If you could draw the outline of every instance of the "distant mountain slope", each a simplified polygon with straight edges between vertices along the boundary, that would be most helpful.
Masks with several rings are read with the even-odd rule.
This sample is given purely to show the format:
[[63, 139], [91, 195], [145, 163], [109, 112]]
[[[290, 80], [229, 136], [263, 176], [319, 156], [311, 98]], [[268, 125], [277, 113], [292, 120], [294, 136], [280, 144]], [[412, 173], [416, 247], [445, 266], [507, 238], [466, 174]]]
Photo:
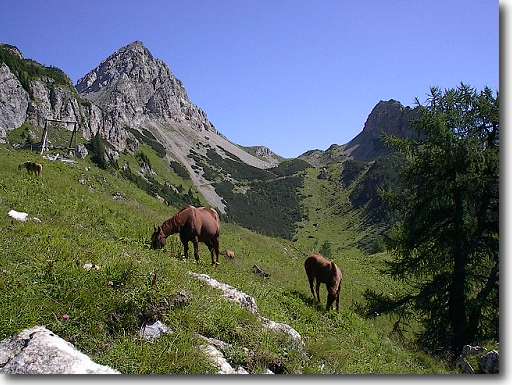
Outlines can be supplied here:
[[274, 166], [278, 165], [282, 161], [285, 159], [285, 158], [275, 153], [267, 147], [263, 146], [239, 146], [247, 152], [257, 157], [258, 158], [263, 160]]
[[[343, 170], [341, 179], [336, 177], [341, 189], [351, 189], [350, 201], [355, 209], [365, 210], [372, 223], [383, 219], [381, 205], [377, 193], [384, 176], [391, 174], [385, 170], [388, 162], [372, 166], [369, 162], [387, 155], [388, 151], [382, 143], [381, 134], [388, 133], [403, 136], [411, 135], [410, 122], [416, 111], [394, 100], [380, 101], [371, 111], [361, 133], [345, 145], [332, 144], [327, 150], [311, 150], [294, 159], [285, 159], [264, 146], [242, 146], [232, 143], [215, 128], [204, 111], [192, 103], [181, 81], [176, 78], [166, 64], [153, 56], [143, 44], [137, 41], [119, 49], [77, 82], [76, 89], [62, 71], [24, 58], [16, 46], [0, 45], [0, 124], [0, 139], [5, 141], [12, 131], [19, 128], [18, 137], [34, 136], [37, 141], [47, 118], [79, 122], [82, 137], [89, 141], [98, 131], [107, 141], [107, 152], [110, 159], [121, 160], [128, 154], [149, 154], [147, 144], [164, 162], [153, 160], [154, 164], [168, 165], [169, 170], [161, 169], [157, 176], [140, 174], [135, 164], [125, 174], [146, 189], [157, 190], [168, 199], [176, 194], [165, 180], [157, 180], [149, 187], [147, 180], [178, 172], [200, 193], [196, 198], [217, 208], [232, 220], [263, 233], [292, 238], [302, 216], [303, 198], [299, 193], [304, 181], [305, 170], [309, 167], [324, 168], [334, 164], [334, 169]], [[332, 178], [329, 172], [321, 171], [318, 179]]]
[[332, 163], [341, 162], [347, 159], [347, 155], [344, 149], [344, 146], [336, 144], [333, 144], [325, 151], [317, 149], [308, 151], [299, 156], [298, 158], [303, 160], [315, 167], [323, 167], [327, 165]]

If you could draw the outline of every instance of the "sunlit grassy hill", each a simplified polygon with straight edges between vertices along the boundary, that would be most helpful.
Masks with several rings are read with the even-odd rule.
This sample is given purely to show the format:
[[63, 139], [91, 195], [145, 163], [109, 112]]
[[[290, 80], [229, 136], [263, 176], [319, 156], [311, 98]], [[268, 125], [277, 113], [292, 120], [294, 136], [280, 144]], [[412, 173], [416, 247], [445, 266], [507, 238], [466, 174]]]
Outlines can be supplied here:
[[[202, 374], [218, 371], [196, 347], [201, 343], [196, 333], [230, 342], [234, 346], [228, 359], [244, 366], [252, 373], [259, 373], [276, 361], [289, 373], [322, 373], [359, 374], [395, 373], [429, 374], [450, 372], [446, 366], [414, 348], [391, 333], [394, 320], [384, 317], [367, 320], [357, 313], [357, 305], [363, 301], [362, 293], [368, 288], [392, 292], [401, 290], [400, 284], [380, 275], [379, 269], [387, 254], [365, 255], [355, 246], [362, 235], [357, 212], [347, 210], [348, 196], [336, 193], [329, 181], [318, 179], [314, 169], [305, 170], [303, 192], [306, 218], [297, 233], [295, 242], [259, 234], [232, 223], [224, 223], [221, 232], [221, 249], [233, 249], [238, 256], [233, 260], [221, 259], [221, 265], [215, 269], [210, 266], [208, 251], [204, 245], [200, 245], [201, 263], [181, 259], [181, 245], [175, 237], [169, 239], [166, 249], [157, 252], [149, 248], [149, 238], [153, 225], [162, 222], [178, 210], [170, 200], [169, 206], [113, 172], [99, 169], [88, 160], [83, 160], [74, 165], [48, 161], [33, 153], [13, 150], [3, 145], [0, 152], [0, 340], [34, 325], [44, 325], [101, 364], [106, 364], [124, 373], [148, 374], [153, 373]], [[313, 303], [304, 271], [303, 262], [308, 252], [319, 248], [328, 240], [331, 256], [344, 271], [344, 277], [340, 313], [324, 311], [326, 291], [321, 287], [322, 307]], [[300, 333], [305, 341], [305, 356], [283, 335], [263, 329], [259, 320], [249, 312], [222, 298], [220, 293], [191, 278], [189, 271], [205, 273], [254, 297], [263, 316], [289, 324]], [[144, 342], [137, 334], [142, 324], [147, 319], [159, 319], [175, 331], [152, 343]], [[44, 164], [43, 178], [38, 178], [18, 169], [18, 164], [32, 159]], [[6, 215], [10, 209], [26, 212], [42, 221], [14, 222]], [[191, 298], [188, 306], [173, 305], [173, 300], [180, 291]], [[271, 275], [266, 279], [256, 276], [251, 269], [256, 264]], [[184, 192], [190, 187], [185, 181], [160, 179], [161, 183], [182, 183]], [[85, 271], [84, 263], [95, 263], [100, 270]], [[255, 354], [247, 355], [242, 348], [247, 348]], [[151, 285], [156, 272], [156, 286]]]

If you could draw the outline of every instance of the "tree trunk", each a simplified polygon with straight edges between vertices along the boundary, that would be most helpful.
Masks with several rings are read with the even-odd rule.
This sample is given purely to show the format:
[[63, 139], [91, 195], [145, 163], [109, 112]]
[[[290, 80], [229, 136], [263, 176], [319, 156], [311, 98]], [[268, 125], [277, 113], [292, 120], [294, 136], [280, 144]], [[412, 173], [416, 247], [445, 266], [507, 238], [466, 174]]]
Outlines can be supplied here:
[[466, 341], [466, 317], [465, 294], [466, 266], [466, 257], [464, 248], [463, 219], [464, 203], [462, 191], [458, 189], [455, 193], [454, 197], [455, 205], [455, 221], [454, 267], [450, 292], [449, 310], [453, 333], [453, 337], [451, 346], [452, 350], [456, 355], [460, 354], [462, 348]]
[[471, 310], [469, 314], [468, 320], [467, 333], [467, 337], [469, 341], [473, 341], [478, 332], [478, 329], [482, 315], [482, 309], [484, 306], [487, 299], [494, 289], [495, 290], [498, 284], [499, 268], [498, 261], [491, 271], [489, 276], [483, 289], [479, 293], [474, 301], [475, 303]]

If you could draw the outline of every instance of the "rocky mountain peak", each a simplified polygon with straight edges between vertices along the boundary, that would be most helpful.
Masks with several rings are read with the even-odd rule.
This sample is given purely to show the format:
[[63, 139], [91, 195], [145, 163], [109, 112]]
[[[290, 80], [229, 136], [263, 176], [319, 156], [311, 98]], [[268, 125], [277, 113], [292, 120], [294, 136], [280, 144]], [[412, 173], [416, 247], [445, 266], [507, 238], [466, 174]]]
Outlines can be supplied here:
[[112, 116], [119, 128], [139, 126], [155, 120], [172, 124], [184, 124], [197, 131], [215, 131], [213, 124], [208, 120], [205, 112], [200, 109], [191, 102], [181, 81], [177, 79], [166, 64], [153, 56], [149, 50], [139, 41], [135, 41], [121, 48], [107, 58], [98, 66], [78, 81], [76, 88], [81, 95], [102, 108], [108, 115]]
[[374, 106], [367, 119], [363, 128], [363, 132], [367, 132], [378, 135], [382, 133], [393, 134], [400, 134], [405, 125], [409, 129], [409, 117], [410, 107], [404, 107], [400, 102], [393, 99], [386, 101], [380, 101]]
[[199, 163], [209, 155], [218, 159], [229, 157], [253, 167], [266, 168], [274, 164], [273, 159], [260, 158], [234, 144], [218, 133], [213, 124], [209, 121], [205, 112], [191, 102], [182, 82], [172, 73], [166, 63], [154, 57], [141, 41], [135, 41], [119, 49], [77, 82], [76, 87], [81, 97], [87, 99], [101, 110], [100, 134], [119, 152], [126, 150], [137, 152], [138, 145], [151, 138], [164, 148], [166, 156], [181, 163], [187, 170], [193, 182], [209, 203], [224, 212], [225, 205], [212, 184], [213, 173], [207, 173]]
[[78, 92], [87, 94], [100, 91], [103, 87], [111, 85], [122, 79], [128, 79], [138, 82], [150, 81], [159, 76], [171, 76], [170, 70], [163, 62], [156, 60], [148, 49], [138, 40], [119, 49], [102, 62], [99, 66], [87, 74], [77, 82], [76, 87]]
[[411, 122], [416, 115], [417, 110], [407, 106], [404, 107], [398, 100], [391, 99], [386, 101], [380, 100], [374, 107], [370, 113], [364, 125], [363, 129], [357, 136], [344, 146], [347, 155], [357, 160], [371, 160], [388, 153], [389, 149], [384, 144], [382, 140], [382, 135], [384, 134], [402, 137], [410, 137], [414, 134], [411, 126]]

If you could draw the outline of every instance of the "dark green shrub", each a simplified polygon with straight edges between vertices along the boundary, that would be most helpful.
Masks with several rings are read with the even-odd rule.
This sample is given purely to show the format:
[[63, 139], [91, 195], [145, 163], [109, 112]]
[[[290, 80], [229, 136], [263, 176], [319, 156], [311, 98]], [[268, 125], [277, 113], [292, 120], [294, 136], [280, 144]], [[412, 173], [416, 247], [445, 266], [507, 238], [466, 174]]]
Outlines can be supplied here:
[[169, 163], [170, 168], [179, 176], [184, 179], [190, 179], [190, 176], [186, 168], [180, 163], [176, 161], [171, 160]]
[[106, 169], [108, 165], [107, 155], [105, 149], [105, 142], [98, 131], [96, 134], [88, 144], [87, 146], [89, 151], [92, 153], [91, 159], [99, 168]]

